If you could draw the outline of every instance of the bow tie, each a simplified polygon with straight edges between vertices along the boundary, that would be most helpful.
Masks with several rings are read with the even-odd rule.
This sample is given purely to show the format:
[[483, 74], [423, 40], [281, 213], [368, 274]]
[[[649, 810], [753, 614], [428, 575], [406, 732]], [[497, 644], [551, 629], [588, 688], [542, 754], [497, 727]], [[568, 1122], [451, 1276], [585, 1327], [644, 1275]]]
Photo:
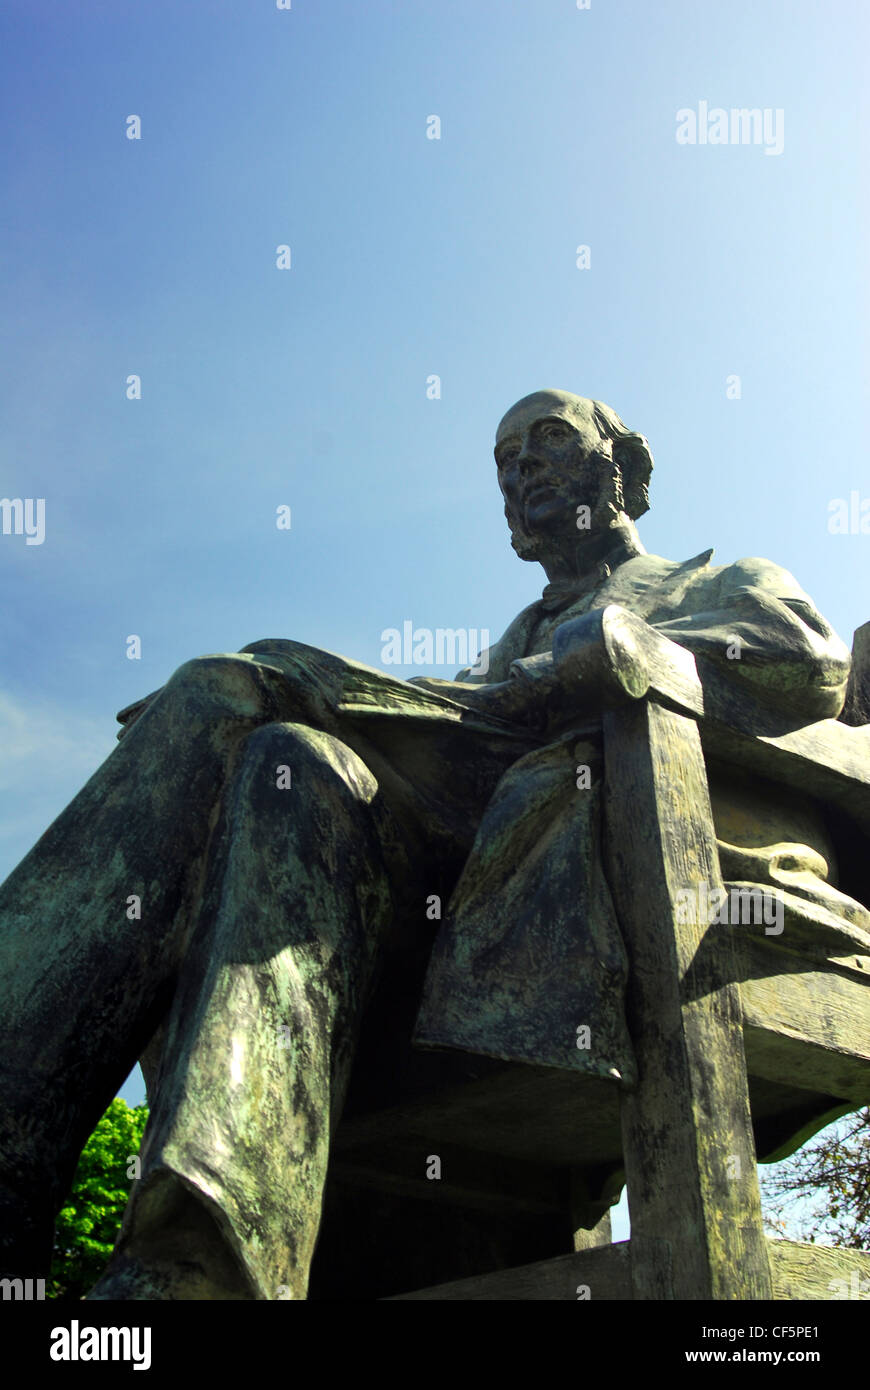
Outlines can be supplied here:
[[543, 591], [541, 602], [546, 611], [557, 611], [595, 590], [610, 577], [612, 571], [609, 564], [601, 562], [592, 574], [583, 579], [554, 581], [546, 586]]

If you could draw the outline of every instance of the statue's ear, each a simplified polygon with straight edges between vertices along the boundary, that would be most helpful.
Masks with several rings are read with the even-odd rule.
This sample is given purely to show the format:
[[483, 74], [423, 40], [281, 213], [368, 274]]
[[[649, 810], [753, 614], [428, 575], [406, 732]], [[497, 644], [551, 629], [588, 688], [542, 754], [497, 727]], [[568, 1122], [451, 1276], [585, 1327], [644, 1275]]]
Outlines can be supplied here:
[[644, 436], [634, 433], [614, 440], [611, 453], [621, 472], [626, 511], [635, 520], [649, 509], [648, 485], [653, 467], [653, 458], [648, 442]]
[[612, 456], [624, 475], [632, 469], [634, 457], [632, 447], [622, 442], [618, 441], [613, 443]]

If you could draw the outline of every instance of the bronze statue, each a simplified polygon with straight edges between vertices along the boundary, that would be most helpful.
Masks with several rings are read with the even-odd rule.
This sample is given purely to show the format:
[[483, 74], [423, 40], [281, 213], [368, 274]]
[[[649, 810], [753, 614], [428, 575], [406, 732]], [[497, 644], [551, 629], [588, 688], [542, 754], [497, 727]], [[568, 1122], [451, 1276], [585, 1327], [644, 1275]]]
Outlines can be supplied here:
[[[646, 554], [633, 523], [646, 511], [652, 459], [647, 442], [601, 403], [548, 389], [522, 399], [500, 421], [494, 455], [515, 551], [544, 565], [549, 584], [488, 653], [488, 666], [450, 680], [403, 681], [300, 643], [276, 639], [188, 662], [154, 695], [122, 712], [121, 743], [0, 889], [0, 1016], [3, 1026], [0, 1185], [4, 1275], [44, 1274], [54, 1220], [87, 1135], [138, 1057], [142, 1059], [152, 1108], [141, 1163], [115, 1254], [91, 1298], [305, 1298], [330, 1148], [373, 992], [385, 976], [410, 1003], [417, 1045], [571, 1068], [630, 1086], [636, 1065], [623, 1005], [629, 967], [600, 851], [600, 712], [594, 670], [599, 613], [615, 604], [695, 655], [701, 680], [731, 681], [786, 728], [838, 715], [850, 670], [848, 651], [789, 574], [763, 559], [711, 567], [709, 550], [681, 563]], [[710, 782], [723, 877], [777, 893], [788, 930], [820, 956], [870, 957], [870, 912], [837, 889], [828, 829], [808, 798], [769, 795], [736, 772]]]

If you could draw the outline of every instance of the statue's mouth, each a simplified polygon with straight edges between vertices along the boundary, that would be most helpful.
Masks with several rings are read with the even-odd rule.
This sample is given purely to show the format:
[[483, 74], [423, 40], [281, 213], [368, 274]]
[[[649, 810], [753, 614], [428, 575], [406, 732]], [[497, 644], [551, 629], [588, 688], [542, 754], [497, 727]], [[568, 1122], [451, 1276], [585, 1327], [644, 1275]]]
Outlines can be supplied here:
[[523, 501], [526, 506], [537, 501], [542, 501], [557, 496], [554, 488], [545, 484], [537, 484], [524, 493]]

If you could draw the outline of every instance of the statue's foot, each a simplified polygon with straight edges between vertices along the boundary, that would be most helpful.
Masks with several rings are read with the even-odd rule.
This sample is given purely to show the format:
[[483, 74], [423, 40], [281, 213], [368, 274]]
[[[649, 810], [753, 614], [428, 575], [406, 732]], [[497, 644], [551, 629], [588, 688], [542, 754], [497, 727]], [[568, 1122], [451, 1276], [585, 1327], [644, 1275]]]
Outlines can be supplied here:
[[254, 1300], [258, 1294], [233, 1254], [215, 1218], [197, 1192], [171, 1172], [164, 1170], [153, 1173], [137, 1192], [135, 1188], [118, 1243], [104, 1274], [87, 1296], [87, 1300], [205, 1301]]
[[112, 1258], [102, 1277], [87, 1296], [87, 1301], [133, 1300], [138, 1301], [220, 1301], [249, 1299], [252, 1295], [239, 1284], [217, 1277], [195, 1258], [179, 1261], [150, 1259], [119, 1253]]

